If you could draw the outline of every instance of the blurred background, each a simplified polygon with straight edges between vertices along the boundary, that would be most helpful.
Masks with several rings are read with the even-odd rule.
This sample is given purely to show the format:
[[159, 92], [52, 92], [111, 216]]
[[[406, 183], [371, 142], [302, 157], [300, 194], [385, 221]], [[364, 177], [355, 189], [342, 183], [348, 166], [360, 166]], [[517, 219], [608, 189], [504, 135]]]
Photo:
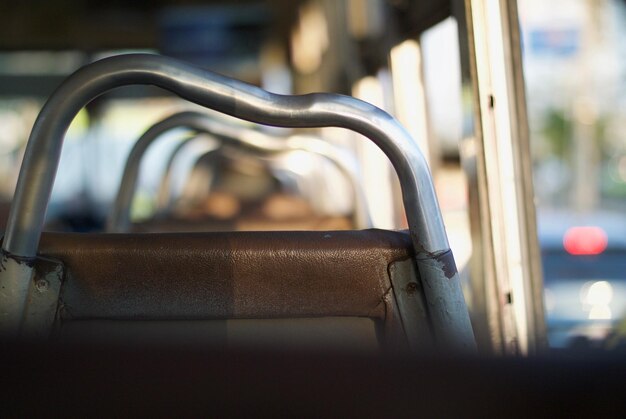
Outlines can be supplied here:
[[[357, 96], [394, 114], [418, 142], [430, 165], [457, 264], [469, 289], [473, 286], [470, 277], [482, 275], [470, 266], [473, 257], [479, 264], [483, 253], [473, 225], [472, 198], [479, 188], [472, 180], [476, 109], [466, 75], [472, 52], [480, 67], [480, 51], [467, 50], [469, 22], [461, 22], [464, 2], [391, 0], [223, 1], [180, 0], [102, 1], [27, 0], [0, 5], [0, 225], [4, 225], [30, 129], [45, 100], [66, 77], [81, 66], [108, 56], [131, 52], [159, 53], [254, 84], [276, 93], [291, 94], [328, 91]], [[626, 3], [622, 0], [518, 0], [517, 5], [523, 66], [526, 114], [520, 130], [527, 124], [539, 242], [528, 241], [541, 256], [544, 304], [550, 346], [554, 348], [577, 347], [592, 350], [619, 346], [620, 321], [626, 313], [626, 42]], [[151, 146], [141, 161], [140, 176], [130, 209], [134, 231], [226, 229], [279, 229], [406, 228], [397, 179], [386, 157], [365, 139], [341, 129], [307, 130], [306, 134], [332, 143], [353, 170], [363, 197], [352, 193], [352, 180], [326, 159], [310, 153], [292, 153], [270, 158], [219, 147], [214, 137], [181, 146], [191, 134], [185, 129], [168, 131]], [[151, 125], [183, 109], [201, 111], [222, 123], [284, 139], [295, 132], [256, 126], [206, 111], [150, 86], [135, 86], [114, 90], [88, 105], [76, 118], [67, 134], [47, 219], [49, 230], [74, 231], [102, 231], [118, 191], [127, 157], [134, 143]], [[360, 224], [349, 217], [362, 198], [372, 223]], [[467, 296], [469, 305], [480, 305], [470, 289]], [[164, 180], [169, 169], [170, 177], [163, 203]], [[513, 245], [510, 237], [499, 244]]]

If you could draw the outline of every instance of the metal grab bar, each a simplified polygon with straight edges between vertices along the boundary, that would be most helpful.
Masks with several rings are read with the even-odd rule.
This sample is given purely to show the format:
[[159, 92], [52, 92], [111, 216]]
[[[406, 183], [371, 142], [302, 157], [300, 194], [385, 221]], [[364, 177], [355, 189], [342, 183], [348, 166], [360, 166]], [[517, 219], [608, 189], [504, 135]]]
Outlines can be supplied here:
[[[315, 137], [303, 136], [293, 136], [284, 140], [287, 148], [280, 151], [268, 150], [263, 158], [279, 158], [295, 152], [303, 151], [320, 156], [331, 162], [349, 182], [351, 187], [353, 206], [351, 219], [353, 227], [357, 229], [367, 229], [373, 226], [364, 191], [359, 182], [356, 169], [357, 165], [356, 159], [346, 151], [330, 145]], [[180, 148], [176, 147], [166, 165], [163, 180], [159, 188], [157, 202], [157, 214], [162, 214], [167, 211], [172, 204], [171, 189], [171, 179], [174, 160], [176, 156], [186, 144], [198, 137], [191, 137], [186, 139], [179, 144]], [[218, 147], [207, 151], [196, 162], [210, 154], [218, 152], [222, 149]], [[303, 148], [296, 144], [300, 138], [303, 142]], [[232, 144], [224, 144], [228, 147]], [[293, 148], [288, 147], [292, 144]], [[315, 147], [319, 145], [324, 147]]]
[[368, 137], [388, 156], [399, 177], [407, 219], [416, 254], [416, 261], [424, 287], [430, 320], [436, 340], [446, 348], [469, 349], [475, 345], [470, 322], [428, 167], [417, 145], [406, 131], [391, 115], [372, 105], [354, 98], [335, 94], [318, 93], [299, 96], [286, 96], [273, 94], [252, 85], [191, 66], [167, 57], [143, 54], [132, 54], [103, 59], [80, 69], [67, 78], [52, 95], [39, 113], [30, 136], [20, 172], [2, 248], [3, 268], [0, 272], [0, 283], [12, 289], [1, 299], [2, 328], [10, 333], [19, 333], [26, 306], [32, 268], [28, 262], [35, 257], [66, 131], [75, 116], [89, 101], [114, 88], [134, 84], [154, 85], [170, 91], [190, 101], [235, 117], [262, 124], [285, 127], [313, 128], [331, 126], [347, 128]]
[[[365, 199], [364, 193], [359, 184], [350, 182], [352, 186], [356, 186], [356, 188], [351, 188], [351, 199], [357, 203], [350, 212], [351, 229], [369, 229], [373, 227]], [[170, 212], [175, 200], [172, 194], [171, 177], [173, 168], [171, 165], [165, 174], [164, 179], [159, 188], [158, 199], [155, 215], [159, 217], [167, 216]], [[214, 162], [213, 157], [218, 155], [226, 150], [231, 150], [245, 154], [247, 150], [232, 148], [230, 144], [223, 144], [221, 147], [210, 149], [198, 155], [189, 172], [189, 176], [193, 176], [193, 170], [198, 167], [208, 165], [209, 169]], [[271, 153], [266, 156], [259, 157], [268, 160], [270, 164], [276, 159], [287, 157], [291, 154], [302, 152], [302, 150], [294, 149], [275, 154]], [[299, 173], [293, 168], [281, 168], [297, 177], [303, 178], [303, 174]], [[341, 174], [345, 176], [344, 172], [339, 167]], [[209, 192], [211, 192], [211, 184], [209, 183]], [[257, 157], [259, 156], [253, 155], [247, 157]], [[311, 196], [308, 196], [310, 202]]]
[[[157, 217], [170, 210], [172, 203], [172, 197], [171, 192], [172, 186], [172, 178], [175, 161], [186, 145], [198, 139], [206, 138], [208, 137], [194, 136], [193, 135], [185, 138], [173, 149], [166, 163], [162, 180], [157, 193], [156, 212]], [[216, 143], [215, 147], [211, 147], [204, 151], [204, 155], [220, 150], [220, 145]]]
[[[196, 140], [206, 138], [201, 136], [191, 136], [186, 138], [175, 147], [165, 165], [165, 167], [157, 195], [156, 209], [155, 214], [158, 216], [170, 212], [173, 202], [172, 193], [172, 178], [174, 170], [174, 166], [176, 159], [182, 152], [186, 145], [193, 142]], [[191, 166], [191, 171], [198, 163], [198, 161], [208, 154], [219, 153], [222, 149], [222, 144], [215, 144], [211, 147], [208, 147], [200, 152], [194, 163]], [[213, 137], [209, 139], [215, 140]]]
[[137, 184], [141, 160], [149, 147], [160, 135], [174, 128], [186, 127], [196, 132], [210, 134], [225, 143], [267, 155], [278, 155], [298, 150], [304, 151], [322, 156], [334, 164], [351, 183], [355, 210], [353, 218], [354, 225], [358, 228], [371, 228], [371, 223], [363, 192], [359, 186], [356, 173], [346, 164], [333, 146], [317, 138], [308, 136], [296, 135], [279, 139], [252, 129], [229, 125], [219, 122], [207, 115], [197, 112], [188, 111], [175, 114], [155, 124], [144, 133], [131, 149], [123, 174], [119, 190], [107, 226], [107, 232], [123, 232], [128, 231], [130, 224], [130, 208]]

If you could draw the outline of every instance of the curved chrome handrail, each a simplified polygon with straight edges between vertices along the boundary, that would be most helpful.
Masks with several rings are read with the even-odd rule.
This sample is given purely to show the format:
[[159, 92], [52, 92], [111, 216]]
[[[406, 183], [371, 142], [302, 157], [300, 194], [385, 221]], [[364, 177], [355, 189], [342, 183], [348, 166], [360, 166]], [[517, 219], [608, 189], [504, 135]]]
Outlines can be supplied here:
[[3, 246], [4, 251], [24, 257], [34, 257], [58, 163], [64, 135], [73, 118], [83, 106], [96, 97], [114, 88], [134, 84], [151, 84], [173, 92], [188, 100], [232, 116], [258, 123], [286, 127], [317, 127], [334, 126], [346, 128], [360, 133], [376, 143], [390, 159], [400, 179], [404, 203], [410, 230], [418, 253], [435, 254], [450, 250], [427, 164], [412, 138], [392, 116], [370, 104], [351, 97], [332, 94], [318, 93], [300, 96], [286, 96], [273, 94], [259, 88], [161, 56], [142, 54], [131, 54], [104, 59], [82, 68], [69, 77], [52, 95], [39, 114], [30, 137], [20, 174]]
[[66, 79], [51, 96], [40, 112], [31, 133], [21, 168], [2, 247], [2, 261], [14, 261], [9, 268], [0, 272], [0, 280], [6, 279], [7, 286], [19, 286], [20, 299], [11, 298], [10, 306], [2, 309], [7, 321], [19, 323], [26, 306], [25, 282], [29, 281], [31, 271], [21, 262], [35, 257], [66, 131], [75, 116], [89, 101], [114, 88], [132, 84], [153, 85], [166, 89], [190, 101], [238, 118], [262, 124], [285, 127], [313, 128], [331, 126], [346, 128], [359, 133], [373, 141], [389, 158], [399, 177], [407, 219], [428, 306], [429, 316], [436, 339], [446, 347], [467, 348], [475, 344], [456, 269], [451, 253], [428, 166], [416, 143], [405, 130], [391, 115], [372, 105], [354, 98], [335, 94], [317, 93], [299, 96], [284, 96], [162, 56], [142, 54], [128, 54], [104, 59], [81, 68]]
[[[158, 216], [169, 210], [172, 204], [171, 192], [172, 184], [172, 176], [176, 159], [186, 146], [190, 143], [203, 138], [214, 140], [216, 139], [209, 137], [196, 135], [192, 133], [179, 142], [173, 149], [165, 165], [165, 168], [161, 182], [160, 182], [156, 200], [155, 215]], [[213, 147], [209, 147], [201, 152], [205, 153], [215, 152], [220, 149], [220, 144], [215, 143]]]
[[[280, 158], [289, 154], [302, 151], [322, 157], [334, 165], [340, 172], [349, 181], [352, 193], [353, 207], [351, 219], [353, 227], [357, 229], [367, 229], [373, 226], [364, 190], [358, 180], [356, 159], [347, 152], [324, 142], [317, 137], [301, 136], [297, 135], [284, 139], [285, 149], [279, 151], [272, 149], [263, 152], [262, 158]], [[178, 153], [192, 140], [203, 137], [189, 137], [179, 143], [172, 153], [167, 163], [163, 178], [157, 195], [156, 214], [162, 214], [167, 212], [172, 204], [171, 189], [171, 180], [174, 161]], [[221, 147], [207, 150], [196, 162], [197, 163], [208, 154], [219, 152]], [[299, 139], [303, 139], [303, 146], [297, 145]], [[318, 143], [328, 147], [328, 149], [317, 147]], [[228, 147], [232, 144], [223, 144]], [[239, 151], [247, 151], [240, 148]]]
[[253, 129], [224, 124], [203, 113], [191, 111], [187, 111], [172, 115], [157, 123], [147, 130], [134, 145], [128, 157], [119, 188], [107, 225], [107, 232], [126, 232], [130, 226], [130, 207], [136, 188], [138, 180], [140, 163], [148, 148], [159, 136], [172, 129], [184, 127], [199, 133], [209, 134], [229, 145], [235, 146], [266, 155], [278, 155], [298, 150], [316, 154], [323, 157], [335, 165], [349, 181], [352, 188], [354, 207], [353, 221], [357, 228], [371, 228], [371, 223], [364, 196], [357, 179], [356, 173], [346, 164], [333, 146], [317, 138], [300, 135], [295, 135], [285, 138], [276, 138]]

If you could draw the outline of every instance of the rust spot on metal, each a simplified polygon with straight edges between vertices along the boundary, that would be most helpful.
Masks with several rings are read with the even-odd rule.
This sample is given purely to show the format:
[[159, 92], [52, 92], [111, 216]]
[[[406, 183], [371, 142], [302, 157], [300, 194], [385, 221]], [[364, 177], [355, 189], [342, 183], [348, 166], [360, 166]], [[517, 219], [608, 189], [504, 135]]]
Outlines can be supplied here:
[[413, 295], [417, 292], [418, 288], [418, 287], [417, 283], [413, 282], [409, 282], [411, 283], [408, 283], [405, 289], [408, 295]]
[[442, 264], [442, 268], [445, 275], [449, 280], [458, 272], [454, 258], [451, 250], [447, 251], [433, 256], [433, 258]]

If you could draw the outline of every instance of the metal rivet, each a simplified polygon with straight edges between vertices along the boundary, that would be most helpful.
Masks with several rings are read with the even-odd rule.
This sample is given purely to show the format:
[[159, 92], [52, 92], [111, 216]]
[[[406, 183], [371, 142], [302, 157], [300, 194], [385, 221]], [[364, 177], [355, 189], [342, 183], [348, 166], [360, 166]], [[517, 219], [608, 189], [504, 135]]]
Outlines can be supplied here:
[[35, 284], [35, 289], [36, 287], [37, 291], [42, 292], [47, 291], [49, 287], [49, 283], [47, 280], [43, 279], [38, 279]]

